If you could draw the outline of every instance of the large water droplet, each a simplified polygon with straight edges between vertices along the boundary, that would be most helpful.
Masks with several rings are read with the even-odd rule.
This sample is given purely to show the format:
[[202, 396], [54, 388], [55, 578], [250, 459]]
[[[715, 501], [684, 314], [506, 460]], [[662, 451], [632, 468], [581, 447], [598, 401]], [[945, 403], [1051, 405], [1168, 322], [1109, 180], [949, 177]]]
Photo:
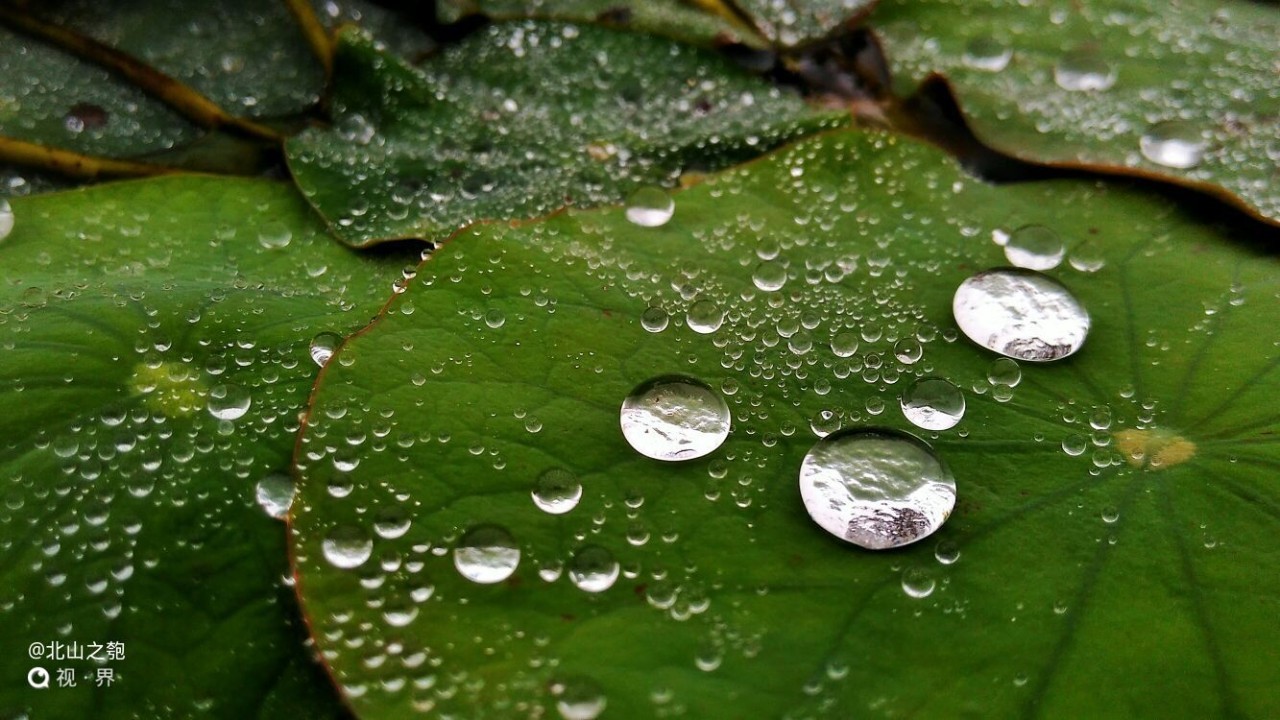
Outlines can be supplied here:
[[322, 547], [324, 556], [329, 563], [338, 569], [350, 569], [358, 567], [368, 560], [372, 553], [373, 546], [372, 539], [360, 528], [353, 526], [337, 526], [323, 540]]
[[667, 312], [661, 308], [650, 306], [641, 314], [641, 323], [643, 328], [647, 331], [653, 333], [661, 332], [666, 329], [669, 323], [669, 316]]
[[1049, 361], [1066, 357], [1078, 351], [1083, 344], [1090, 328], [1090, 316], [1065, 287], [1053, 279], [1035, 272], [1021, 269], [997, 269], [979, 273], [965, 280], [956, 291], [953, 301], [953, 312], [960, 329], [974, 342], [1008, 357], [1032, 361]]
[[1165, 121], [1153, 125], [1140, 137], [1140, 148], [1142, 155], [1152, 162], [1171, 168], [1187, 169], [1197, 166], [1202, 162], [1207, 146], [1204, 129], [1200, 124], [1187, 121]]
[[1012, 57], [1012, 50], [999, 41], [988, 36], [983, 36], [971, 40], [966, 46], [962, 60], [969, 68], [990, 72], [1000, 72], [1006, 68]]
[[576, 587], [587, 592], [598, 593], [609, 589], [619, 577], [621, 567], [609, 550], [591, 544], [576, 551], [568, 565], [568, 572], [570, 579]]
[[274, 473], [263, 478], [259, 481], [256, 487], [255, 497], [260, 507], [270, 516], [277, 519], [284, 519], [287, 515], [294, 499], [295, 487], [291, 477], [280, 473]]
[[334, 332], [319, 332], [311, 341], [309, 351], [313, 362], [322, 367], [327, 363], [342, 342], [342, 337]]
[[278, 221], [271, 221], [261, 227], [259, 233], [259, 241], [262, 247], [269, 249], [281, 249], [288, 246], [292, 239], [292, 231], [285, 223]]
[[556, 698], [556, 710], [564, 720], [597, 720], [607, 707], [607, 699], [600, 687], [591, 679], [580, 677], [574, 677], [565, 680], [554, 682], [551, 686], [551, 692]]
[[1017, 229], [1011, 233], [1004, 247], [1006, 257], [1014, 266], [1034, 270], [1050, 270], [1061, 264], [1065, 254], [1064, 244], [1057, 232], [1043, 225], [1028, 225]]
[[494, 525], [479, 525], [468, 531], [460, 540], [454, 551], [454, 560], [455, 566], [461, 575], [471, 581], [482, 584], [492, 584], [504, 581], [513, 574], [519, 564], [521, 553], [512, 535], [504, 528]]
[[643, 227], [657, 227], [665, 224], [673, 217], [675, 206], [674, 201], [665, 190], [657, 187], [642, 187], [631, 194], [626, 201], [626, 217], [631, 223]]
[[901, 584], [904, 592], [910, 597], [917, 599], [927, 598], [934, 590], [937, 584], [931, 572], [923, 568], [915, 567], [905, 570], [902, 575]]
[[804, 458], [799, 478], [802, 499], [809, 514], [820, 527], [839, 538], [869, 549], [885, 549], [910, 544], [935, 532], [947, 519], [955, 503], [955, 482], [946, 467], [925, 443], [910, 435], [893, 430], [843, 430], [818, 441]]
[[11, 232], [14, 226], [15, 218], [8, 200], [0, 199], [0, 241], [6, 239]]
[[756, 268], [752, 277], [754, 285], [760, 290], [769, 292], [781, 289], [785, 284], [787, 277], [787, 269], [780, 263], [773, 260], [762, 261]]
[[248, 390], [237, 385], [229, 384], [219, 384], [209, 390], [207, 402], [208, 411], [214, 417], [220, 420], [235, 420], [245, 415], [251, 404], [251, 396]]
[[731, 420], [729, 409], [721, 396], [704, 383], [689, 377], [672, 375], [655, 378], [636, 387], [622, 403], [620, 419], [623, 436], [634, 449], [647, 457], [667, 461], [687, 460], [702, 457], [717, 449], [728, 436]]
[[1081, 48], [1066, 53], [1054, 67], [1054, 80], [1062, 88], [1069, 91], [1103, 91], [1109, 89], [1116, 81], [1116, 71], [1100, 53], [1091, 48]]
[[724, 312], [717, 304], [709, 300], [699, 300], [691, 305], [686, 314], [686, 323], [690, 329], [701, 334], [710, 334], [719, 329], [723, 322]]
[[903, 414], [911, 423], [923, 429], [936, 431], [953, 428], [962, 418], [965, 410], [965, 401], [963, 393], [957, 386], [942, 378], [921, 378], [912, 383], [903, 393], [900, 403]]
[[557, 515], [566, 513], [572, 510], [578, 505], [583, 493], [582, 485], [572, 473], [560, 468], [553, 468], [546, 471], [538, 478], [531, 494], [534, 504], [540, 509], [548, 513]]

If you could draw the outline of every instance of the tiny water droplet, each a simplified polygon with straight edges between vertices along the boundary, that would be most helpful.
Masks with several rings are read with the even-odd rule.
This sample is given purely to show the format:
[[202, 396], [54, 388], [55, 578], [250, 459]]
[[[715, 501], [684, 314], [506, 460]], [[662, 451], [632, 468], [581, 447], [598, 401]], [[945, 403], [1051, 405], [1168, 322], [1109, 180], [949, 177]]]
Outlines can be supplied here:
[[637, 452], [654, 459], [668, 461], [688, 460], [705, 456], [720, 447], [729, 434], [731, 421], [730, 412], [723, 398], [705, 383], [685, 376], [671, 375], [652, 379], [636, 387], [623, 402], [620, 415], [621, 430], [626, 440]]
[[923, 429], [936, 431], [949, 429], [955, 426], [963, 417], [966, 405], [963, 393], [959, 388], [945, 379], [929, 377], [916, 380], [903, 392], [900, 403], [903, 414], [911, 423]]
[[1189, 169], [1195, 167], [1201, 163], [1208, 145], [1204, 128], [1198, 123], [1187, 121], [1174, 120], [1155, 123], [1140, 137], [1140, 148], [1142, 155], [1152, 162], [1168, 167], [1180, 169]]
[[480, 584], [492, 584], [504, 581], [514, 573], [519, 564], [521, 552], [511, 534], [502, 527], [487, 524], [475, 526], [462, 537], [454, 550], [454, 565], [464, 578]]
[[575, 586], [584, 591], [594, 593], [602, 592], [613, 586], [620, 574], [620, 566], [610, 551], [599, 546], [590, 545], [579, 549], [571, 558], [567, 567], [570, 580]]
[[583, 495], [582, 485], [574, 474], [562, 468], [553, 468], [541, 473], [531, 494], [534, 504], [546, 513], [557, 515], [567, 513], [577, 506]]
[[627, 199], [625, 213], [627, 220], [638, 226], [645, 227], [658, 227], [666, 224], [673, 217], [675, 206], [674, 201], [666, 191], [660, 188], [651, 186], [640, 188], [632, 193]]
[[1065, 253], [1064, 243], [1057, 232], [1043, 225], [1027, 225], [1014, 230], [1010, 235], [1004, 247], [1005, 254], [1010, 263], [1017, 267], [1042, 271], [1053, 269], [1062, 263]]
[[890, 430], [849, 429], [830, 435], [816, 442], [804, 458], [799, 477], [802, 500], [809, 515], [822, 528], [836, 537], [869, 549], [885, 549], [910, 544], [935, 532], [947, 519], [955, 503], [955, 482], [947, 468], [924, 442], [908, 434]]
[[371, 539], [364, 531], [357, 527], [344, 525], [334, 528], [324, 539], [322, 545], [323, 555], [330, 564], [336, 568], [343, 569], [350, 569], [358, 567], [367, 561], [372, 554], [373, 544]]
[[953, 313], [958, 326], [973, 342], [1011, 358], [1041, 362], [1064, 358], [1078, 351], [1085, 341], [1091, 324], [1088, 313], [1065, 287], [1052, 278], [1030, 270], [1004, 268], [981, 272], [965, 280], [956, 291], [953, 301]]

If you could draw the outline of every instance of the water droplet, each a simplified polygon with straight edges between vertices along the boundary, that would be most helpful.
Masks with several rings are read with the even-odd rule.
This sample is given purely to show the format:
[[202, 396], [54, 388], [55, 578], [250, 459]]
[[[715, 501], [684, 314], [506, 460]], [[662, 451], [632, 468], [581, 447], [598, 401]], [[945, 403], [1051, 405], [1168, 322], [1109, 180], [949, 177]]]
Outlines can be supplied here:
[[915, 381], [903, 392], [900, 403], [903, 414], [913, 425], [928, 430], [946, 430], [955, 426], [963, 417], [966, 405], [963, 393], [957, 386], [942, 378], [922, 378]]
[[1017, 362], [1009, 358], [998, 358], [990, 364], [987, 373], [987, 378], [989, 383], [994, 386], [1016, 387], [1020, 382], [1022, 374], [1021, 369]]
[[281, 249], [287, 247], [292, 239], [292, 231], [285, 223], [278, 221], [273, 221], [267, 223], [260, 228], [258, 239], [262, 247], [269, 249]]
[[623, 436], [634, 449], [647, 457], [667, 461], [687, 460], [702, 457], [716, 450], [729, 435], [731, 416], [725, 401], [706, 384], [689, 377], [673, 375], [655, 378], [636, 387], [623, 402], [620, 417]]
[[689, 328], [701, 334], [709, 334], [718, 330], [723, 322], [724, 312], [717, 304], [708, 300], [699, 300], [691, 305], [686, 314], [686, 322]]
[[322, 545], [323, 555], [330, 564], [339, 569], [350, 569], [358, 567], [368, 560], [372, 553], [373, 545], [371, 538], [362, 530], [353, 526], [337, 526], [324, 539]]
[[638, 189], [629, 196], [626, 202], [626, 217], [631, 223], [643, 227], [658, 227], [667, 223], [673, 217], [675, 206], [674, 201], [664, 189], [650, 186]]
[[332, 332], [320, 332], [310, 342], [310, 356], [317, 365], [322, 367], [326, 364], [343, 341], [341, 336]]
[[913, 364], [920, 360], [924, 351], [920, 341], [913, 337], [908, 337], [899, 340], [894, 347], [894, 353], [896, 358], [901, 362], [905, 364]]
[[942, 540], [937, 545], [935, 551], [935, 558], [940, 564], [947, 565], [951, 565], [959, 560], [961, 553], [959, 547], [954, 541], [948, 540]]
[[1091, 273], [1101, 270], [1105, 265], [1105, 256], [1098, 244], [1089, 240], [1082, 242], [1073, 249], [1069, 258], [1069, 263], [1076, 271]]
[[1120, 515], [1118, 509], [1113, 506], [1106, 506], [1101, 513], [1101, 517], [1104, 522], [1108, 524], [1115, 524], [1119, 519]]
[[287, 475], [279, 473], [274, 473], [263, 478], [257, 483], [255, 497], [260, 507], [270, 516], [277, 519], [284, 519], [288, 513], [294, 498], [295, 488], [292, 478]]
[[831, 348], [833, 353], [838, 357], [850, 357], [856, 353], [859, 346], [859, 339], [857, 334], [851, 331], [847, 331], [836, 334], [831, 341]]
[[1061, 446], [1065, 453], [1071, 456], [1078, 456], [1082, 454], [1087, 447], [1087, 440], [1082, 435], [1076, 434], [1071, 434], [1062, 439]]
[[973, 38], [966, 46], [963, 57], [963, 61], [969, 68], [990, 72], [1000, 72], [1006, 68], [1012, 57], [1012, 50], [999, 41], [988, 36]]
[[669, 323], [669, 314], [664, 310], [657, 307], [649, 307], [642, 313], [641, 320], [642, 327], [647, 331], [653, 333], [657, 333], [666, 329]]
[[1009, 268], [986, 271], [966, 279], [956, 291], [953, 301], [953, 312], [960, 329], [974, 342], [1008, 357], [1039, 362], [1059, 359], [1077, 352], [1083, 344], [1090, 328], [1090, 316], [1065, 287], [1053, 279], [1033, 271]]
[[799, 479], [802, 499], [809, 514], [818, 525], [836, 537], [869, 549], [885, 549], [910, 544], [935, 532], [947, 519], [955, 503], [955, 482], [946, 467], [924, 442], [908, 434], [889, 430], [852, 429], [835, 433], [815, 443], [804, 458]]
[[1208, 145], [1204, 128], [1198, 123], [1187, 121], [1174, 120], [1155, 123], [1140, 137], [1140, 148], [1142, 155], [1152, 162], [1168, 167], [1180, 169], [1193, 168], [1201, 163]]
[[207, 404], [208, 411], [214, 417], [220, 420], [235, 420], [245, 415], [251, 404], [251, 396], [248, 390], [239, 386], [230, 384], [220, 384], [209, 389]]
[[758, 289], [769, 292], [781, 289], [785, 284], [787, 277], [787, 270], [781, 263], [771, 260], [760, 262], [753, 274], [753, 282]]
[[1059, 87], [1069, 91], [1106, 91], [1116, 82], [1116, 71], [1099, 52], [1090, 48], [1079, 48], [1065, 54], [1054, 67], [1054, 78]]
[[619, 577], [620, 567], [611, 552], [599, 546], [589, 545], [578, 550], [569, 561], [567, 570], [570, 579], [576, 587], [587, 592], [598, 593], [609, 589]]
[[914, 567], [904, 571], [901, 578], [901, 585], [904, 592], [911, 598], [922, 599], [931, 595], [936, 586], [936, 582], [931, 572], [924, 568]]
[[373, 526], [376, 534], [380, 537], [386, 539], [396, 539], [405, 535], [411, 527], [412, 520], [407, 510], [399, 505], [391, 505], [380, 508], [376, 515]]
[[454, 551], [454, 563], [460, 574], [467, 579], [480, 584], [492, 584], [504, 581], [514, 573], [519, 564], [521, 552], [511, 534], [504, 528], [494, 525], [478, 525], [467, 532], [460, 540]]
[[12, 231], [14, 226], [15, 218], [8, 200], [0, 199], [0, 241], [5, 240]]
[[556, 710], [564, 720], [597, 720], [607, 707], [607, 698], [596, 683], [586, 678], [575, 677], [553, 683], [551, 687], [551, 694], [556, 697]]
[[531, 494], [534, 504], [546, 513], [557, 515], [567, 513], [577, 506], [583, 494], [583, 488], [575, 475], [568, 471], [560, 468], [553, 468], [541, 473]]
[[1018, 267], [1041, 271], [1053, 269], [1062, 263], [1065, 253], [1064, 243], [1056, 231], [1042, 225], [1027, 225], [1012, 231], [1004, 247], [1005, 254], [1010, 263]]
[[506, 318], [504, 313], [500, 310], [496, 309], [491, 309], [485, 314], [484, 321], [487, 327], [494, 329], [501, 328], [505, 323]]

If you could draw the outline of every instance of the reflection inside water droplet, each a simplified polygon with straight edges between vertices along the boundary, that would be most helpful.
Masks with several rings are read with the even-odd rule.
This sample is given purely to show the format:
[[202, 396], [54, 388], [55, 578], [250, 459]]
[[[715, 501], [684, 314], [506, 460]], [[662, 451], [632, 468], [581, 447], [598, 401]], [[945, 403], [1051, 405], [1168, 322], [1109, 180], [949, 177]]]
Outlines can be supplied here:
[[1018, 267], [1041, 271], [1053, 269], [1062, 263], [1065, 253], [1064, 243], [1056, 231], [1042, 225], [1027, 225], [1014, 230], [1010, 235], [1004, 247], [1005, 254], [1010, 263]]
[[353, 526], [337, 526], [324, 539], [322, 545], [323, 555], [330, 564], [336, 568], [343, 569], [350, 569], [358, 567], [368, 560], [372, 553], [373, 544], [371, 538], [360, 528]]
[[900, 406], [905, 417], [915, 426], [928, 430], [944, 430], [952, 428], [962, 419], [965, 409], [965, 399], [963, 393], [957, 386], [942, 378], [920, 378], [907, 387], [900, 400]]
[[231, 384], [222, 384], [212, 387], [208, 394], [207, 407], [210, 414], [220, 420], [236, 420], [245, 415], [251, 404], [251, 396], [248, 390], [239, 386]]
[[255, 497], [260, 507], [270, 516], [277, 519], [284, 519], [287, 515], [292, 504], [295, 491], [295, 487], [291, 477], [281, 473], [274, 473], [261, 479], [256, 486]]
[[1154, 124], [1140, 137], [1140, 148], [1142, 155], [1152, 162], [1168, 167], [1180, 169], [1193, 168], [1202, 162], [1207, 147], [1206, 134], [1203, 127], [1198, 123], [1174, 120]]
[[690, 329], [701, 334], [710, 334], [719, 329], [723, 322], [724, 312], [716, 303], [708, 300], [699, 300], [691, 305], [686, 314], [686, 323]]
[[641, 320], [642, 327], [647, 331], [653, 333], [657, 333], [666, 329], [669, 323], [669, 314], [664, 310], [657, 307], [649, 307], [642, 313]]
[[658, 227], [667, 223], [672, 217], [674, 213], [674, 201], [665, 190], [657, 187], [642, 187], [631, 194], [626, 201], [626, 218], [633, 224], [643, 227]]
[[778, 261], [768, 260], [760, 263], [755, 270], [752, 277], [754, 285], [762, 291], [777, 291], [783, 287], [787, 278], [786, 268]]
[[936, 586], [936, 582], [932, 574], [925, 568], [913, 567], [904, 571], [901, 578], [901, 585], [904, 592], [911, 598], [922, 599], [931, 595]]
[[1116, 82], [1116, 71], [1099, 52], [1091, 48], [1079, 48], [1064, 55], [1054, 67], [1054, 78], [1059, 87], [1069, 91], [1106, 91]]
[[1051, 278], [1033, 271], [1018, 269], [998, 269], [979, 273], [965, 280], [956, 291], [953, 301], [954, 317], [961, 330], [974, 342], [1008, 357], [1038, 362], [1064, 358], [1078, 351], [1085, 341], [1090, 325], [1090, 316], [1065, 287]]
[[582, 486], [571, 472], [560, 468], [551, 468], [540, 475], [531, 494], [534, 504], [543, 511], [555, 515], [567, 513], [577, 506], [583, 494]]
[[851, 429], [833, 434], [815, 443], [803, 460], [799, 479], [802, 499], [808, 513], [818, 525], [836, 537], [869, 549], [885, 549], [910, 544], [933, 533], [945, 522], [955, 504], [955, 482], [945, 466], [925, 443], [910, 435], [890, 430]]
[[599, 546], [591, 545], [582, 548], [575, 552], [568, 565], [569, 578], [576, 587], [587, 592], [596, 593], [602, 592], [610, 588], [618, 578], [620, 573], [620, 565], [609, 551]]
[[514, 573], [519, 564], [521, 552], [511, 534], [504, 528], [494, 525], [480, 525], [471, 529], [463, 536], [454, 550], [454, 565], [464, 578], [480, 584], [492, 584], [504, 581]]
[[702, 457], [716, 450], [728, 436], [731, 422], [730, 412], [722, 397], [704, 383], [689, 377], [674, 375], [655, 378], [636, 387], [623, 402], [620, 415], [621, 429], [626, 440], [634, 449], [647, 457], [667, 461], [687, 460]]
[[315, 364], [322, 367], [327, 363], [342, 342], [342, 336], [332, 332], [320, 332], [310, 342], [310, 356]]
[[573, 677], [551, 683], [550, 691], [556, 698], [556, 709], [563, 720], [597, 720], [607, 707], [607, 699], [600, 687], [593, 681], [584, 677]]

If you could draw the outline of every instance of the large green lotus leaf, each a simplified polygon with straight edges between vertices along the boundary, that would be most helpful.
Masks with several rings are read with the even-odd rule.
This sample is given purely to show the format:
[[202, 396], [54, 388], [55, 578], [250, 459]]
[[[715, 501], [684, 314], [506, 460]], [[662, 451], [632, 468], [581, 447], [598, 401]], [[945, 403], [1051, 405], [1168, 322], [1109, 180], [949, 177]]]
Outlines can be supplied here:
[[51, 46], [0, 26], [0, 134], [53, 147], [65, 148], [88, 154], [122, 157], [161, 152], [196, 139], [202, 131], [161, 103], [103, 68], [79, 59]]
[[773, 45], [791, 47], [821, 40], [841, 27], [855, 23], [875, 6], [875, 0], [801, 0], [797, 2], [778, 2], [774, 0], [745, 0], [735, 3], [716, 0], [635, 0], [619, 2], [607, 0], [539, 0], [535, 2], [518, 2], [514, 0], [447, 0], [439, 4], [440, 17], [446, 21], [455, 21], [469, 14], [479, 13], [498, 19], [533, 17], [580, 22], [601, 22], [669, 36], [685, 41], [706, 44], [737, 42], [758, 46]]
[[[968, 178], [935, 150], [876, 135], [842, 132], [816, 137], [679, 194], [672, 220], [658, 229], [633, 226], [621, 210], [571, 211], [517, 228], [485, 226], [465, 231], [440, 248], [373, 326], [352, 338], [319, 378], [296, 458], [302, 484], [290, 527], [300, 595], [319, 648], [356, 711], [367, 718], [405, 718], [425, 709], [456, 717], [593, 717], [602, 698], [608, 718], [1273, 716], [1280, 711], [1276, 578], [1263, 570], [1280, 560], [1277, 473], [1277, 259], [1184, 217], [1166, 201], [1122, 189], [1068, 182], [992, 187]], [[797, 489], [801, 462], [821, 432], [872, 426], [911, 431], [930, 443], [955, 476], [959, 503], [938, 534], [901, 550], [870, 553], [832, 537], [810, 520]], [[952, 294], [969, 275], [1008, 263], [995, 239], [1037, 222], [1057, 233], [1070, 260], [1052, 272], [1092, 314], [1092, 331], [1079, 353], [1053, 363], [1023, 362], [1017, 373], [957, 331]], [[728, 402], [734, 424], [726, 442], [704, 458], [669, 464], [640, 456], [622, 436], [619, 411], [625, 396], [649, 379], [672, 374], [700, 379]], [[920, 377], [944, 378], [964, 392], [969, 409], [952, 430], [927, 433], [905, 420], [898, 398]], [[506, 581], [476, 585], [455, 570], [456, 550], [493, 529], [511, 533], [520, 563]], [[579, 505], [559, 516], [539, 510], [530, 493], [547, 472], [569, 473], [583, 488]]]
[[356, 32], [341, 32], [335, 65], [334, 128], [307, 131], [287, 142], [288, 163], [299, 187], [341, 238], [357, 247], [392, 238], [415, 237], [438, 239], [471, 221], [537, 216], [571, 202], [580, 206], [616, 202], [641, 185], [674, 183], [681, 171], [715, 169], [753, 157], [785, 141], [846, 121], [838, 112], [810, 110], [801, 99], [742, 72], [719, 55], [661, 39], [590, 26], [521, 22], [490, 26], [433, 59], [420, 71], [377, 49], [373, 40]]
[[978, 137], [996, 148], [1029, 160], [1121, 167], [1218, 192], [1273, 222], [1280, 222], [1280, 195], [1275, 170], [1280, 161], [1280, 100], [1276, 72], [1280, 11], [1273, 2], [1181, 0], [1154, 4], [1132, 0], [1080, 3], [1029, 3], [1016, 0], [897, 0], [881, 3], [872, 20], [898, 76], [918, 80], [933, 72], [946, 73]]
[[[368, 322], [399, 276], [405, 258], [364, 259], [337, 245], [288, 183], [191, 177], [132, 182], [11, 200], [15, 227], [0, 247], [5, 269], [0, 295], [0, 417], [0, 496], [0, 644], [10, 649], [0, 661], [0, 717], [254, 717], [284, 706], [305, 717], [331, 716], [341, 708], [304, 647], [287, 570], [284, 528], [256, 500], [259, 480], [286, 471], [300, 412], [316, 371], [310, 343], [321, 332], [344, 332]], [[124, 658], [106, 663], [27, 654], [31, 643], [123, 644]], [[26, 684], [32, 666], [74, 672], [78, 686], [35, 691]], [[116, 672], [113, 686], [96, 688], [95, 673], [104, 666]]]

